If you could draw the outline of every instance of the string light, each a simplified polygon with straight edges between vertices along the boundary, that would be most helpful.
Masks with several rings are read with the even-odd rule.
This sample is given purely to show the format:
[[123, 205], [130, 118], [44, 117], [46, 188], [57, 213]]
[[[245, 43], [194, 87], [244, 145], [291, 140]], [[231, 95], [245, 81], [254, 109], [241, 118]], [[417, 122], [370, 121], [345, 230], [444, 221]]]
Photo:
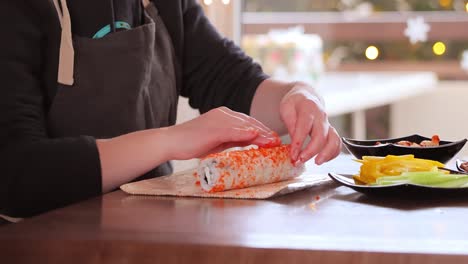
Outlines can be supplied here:
[[442, 42], [438, 41], [440, 42], [436, 42], [433, 46], [433, 50], [434, 54], [439, 55], [439, 56], [444, 54], [446, 50], [446, 45]]
[[230, 0], [222, 0], [223, 4], [228, 5], [230, 4]]
[[373, 46], [368, 46], [365, 52], [365, 54], [366, 58], [370, 60], [374, 60], [378, 57], [379, 53], [379, 51], [377, 47]]

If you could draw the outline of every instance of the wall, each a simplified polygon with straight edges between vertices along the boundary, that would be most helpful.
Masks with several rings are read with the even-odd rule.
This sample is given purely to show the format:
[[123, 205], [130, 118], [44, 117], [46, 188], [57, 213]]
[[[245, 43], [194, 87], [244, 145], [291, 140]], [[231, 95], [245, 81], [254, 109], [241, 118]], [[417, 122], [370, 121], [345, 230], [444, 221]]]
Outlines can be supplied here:
[[[438, 134], [441, 139], [450, 140], [459, 140], [468, 137], [468, 109], [467, 105], [468, 95], [468, 81], [441, 81], [436, 90], [429, 94], [423, 95], [400, 101], [391, 107], [391, 129], [390, 133], [392, 137], [402, 136], [416, 133], [427, 136]], [[461, 156], [468, 156], [468, 146], [465, 146], [459, 154]]]

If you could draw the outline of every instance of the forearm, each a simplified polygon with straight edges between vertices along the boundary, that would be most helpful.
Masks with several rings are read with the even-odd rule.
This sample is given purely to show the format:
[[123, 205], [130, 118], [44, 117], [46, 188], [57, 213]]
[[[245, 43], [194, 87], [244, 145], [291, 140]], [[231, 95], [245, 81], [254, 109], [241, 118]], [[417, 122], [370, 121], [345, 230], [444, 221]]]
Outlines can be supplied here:
[[311, 96], [316, 97], [316, 100], [323, 104], [323, 100], [319, 94], [312, 88], [308, 85], [300, 82], [284, 82], [271, 79], [267, 79], [260, 84], [254, 96], [250, 110], [250, 115], [262, 122], [280, 135], [286, 134], [287, 130], [285, 125], [280, 116], [280, 103], [284, 96], [294, 88], [299, 87], [304, 88], [309, 92]]
[[170, 146], [167, 145], [171, 142], [168, 138], [167, 128], [154, 129], [135, 132], [120, 136], [115, 138], [103, 140], [97, 140], [97, 144], [101, 163], [102, 185], [102, 191], [107, 192], [153, 169], [159, 165], [171, 159]]
[[248, 116], [232, 111], [227, 108], [219, 108], [210, 111], [190, 121], [174, 126], [164, 128], [147, 130], [131, 133], [110, 139], [96, 141], [100, 159], [102, 180], [102, 191], [107, 192], [147, 172], [165, 162], [172, 159], [181, 160], [204, 156], [209, 153], [221, 151], [228, 147], [255, 144], [260, 146], [272, 144], [276, 139], [269, 130], [262, 129], [256, 120], [244, 118]]

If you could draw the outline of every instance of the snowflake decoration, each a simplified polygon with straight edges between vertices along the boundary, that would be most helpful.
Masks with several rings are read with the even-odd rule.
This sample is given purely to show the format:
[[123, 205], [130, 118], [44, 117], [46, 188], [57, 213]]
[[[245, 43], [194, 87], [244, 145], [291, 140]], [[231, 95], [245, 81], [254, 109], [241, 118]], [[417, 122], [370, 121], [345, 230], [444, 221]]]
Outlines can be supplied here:
[[411, 18], [407, 20], [407, 27], [404, 32], [404, 33], [409, 39], [412, 44], [416, 44], [418, 42], [423, 42], [427, 41], [427, 35], [430, 30], [430, 25], [425, 22], [423, 17], [420, 16], [415, 18]]
[[468, 72], [468, 50], [466, 50], [462, 53], [462, 57], [460, 62], [461, 68]]

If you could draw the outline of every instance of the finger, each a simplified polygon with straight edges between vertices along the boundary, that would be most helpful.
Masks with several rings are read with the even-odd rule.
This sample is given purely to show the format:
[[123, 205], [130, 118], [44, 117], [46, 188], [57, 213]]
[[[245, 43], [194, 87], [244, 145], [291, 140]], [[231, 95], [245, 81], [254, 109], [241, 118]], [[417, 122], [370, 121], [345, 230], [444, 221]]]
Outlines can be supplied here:
[[257, 138], [259, 134], [258, 130], [251, 128], [230, 128], [225, 131], [227, 132], [222, 132], [221, 135], [219, 144], [222, 144], [232, 142], [241, 142], [252, 141], [256, 138]]
[[258, 127], [261, 128], [261, 131], [266, 133], [270, 135], [274, 133], [271, 129], [264, 124], [258, 120], [250, 116], [240, 113], [239, 114], [243, 115], [246, 120]]
[[296, 111], [293, 105], [285, 103], [285, 104], [280, 107], [280, 116], [287, 129], [289, 134], [291, 138], [291, 140], [295, 133], [296, 117]]
[[342, 150], [342, 141], [340, 136], [337, 132], [336, 129], [333, 128], [335, 134], [338, 139], [338, 143], [337, 143], [338, 145], [335, 153], [333, 158], [334, 158], [341, 154]]
[[328, 122], [325, 122], [317, 120], [317, 122], [314, 122], [310, 136], [310, 141], [304, 150], [300, 154], [300, 162], [304, 162], [310, 159], [314, 156], [318, 154], [322, 149], [325, 146], [329, 130], [329, 126]]
[[317, 156], [314, 162], [318, 165], [320, 165], [334, 158], [340, 153], [341, 149], [341, 141], [339, 137], [334, 128], [331, 128], [328, 133], [327, 142], [323, 149]]
[[335, 153], [334, 154], [333, 158], [332, 159], [336, 158], [336, 157], [342, 153], [342, 140], [340, 136], [336, 131], [334, 128], [334, 132], [336, 135], [337, 138], [338, 136], [338, 143], [337, 143], [338, 145]]
[[281, 140], [277, 134], [262, 123], [254, 118], [244, 114], [230, 110], [227, 107], [223, 112], [239, 122], [243, 125], [242, 129], [249, 128], [255, 128], [259, 133], [258, 138], [256, 138], [255, 143], [251, 143], [259, 146], [273, 147], [281, 144]]
[[261, 122], [258, 120], [252, 117], [245, 114], [233, 111], [232, 110], [232, 115], [237, 118], [243, 121], [248, 123], [252, 126], [258, 129], [260, 133], [260, 135], [267, 137], [273, 137], [277, 136], [276, 133], [269, 128]]
[[247, 116], [246, 119], [252, 126], [258, 129], [259, 127], [259, 137], [264, 138], [264, 139], [272, 144], [280, 143], [280, 139], [277, 133], [272, 130], [256, 119], [249, 116]]
[[224, 138], [224, 142], [220, 142], [223, 144], [232, 144], [240, 146], [241, 145], [256, 145], [262, 147], [273, 147], [274, 142], [270, 139], [263, 137], [259, 136], [258, 130], [249, 127], [245, 128], [231, 128], [230, 135]]
[[[262, 147], [273, 147], [277, 146], [281, 144], [281, 139], [278, 137], [267, 137], [263, 136], [259, 133], [256, 137], [249, 141], [249, 145], [256, 145]], [[253, 127], [247, 127], [243, 128], [240, 129], [244, 130], [253, 129], [251, 128]]]
[[238, 122], [238, 124], [242, 126], [246, 126], [248, 124], [253, 127], [257, 129], [259, 132], [263, 132], [264, 134], [268, 134], [268, 130], [270, 130], [264, 126], [259, 126], [255, 123], [250, 121], [248, 116], [244, 114], [230, 110], [229, 108], [223, 107], [222, 108], [218, 108], [219, 110], [220, 111], [229, 116]]
[[291, 147], [291, 157], [293, 161], [297, 161], [299, 158], [299, 154], [302, 148], [303, 143], [312, 128], [312, 124], [314, 123], [314, 118], [312, 114], [307, 112], [302, 112], [297, 118], [295, 129], [295, 132], [292, 140]]

